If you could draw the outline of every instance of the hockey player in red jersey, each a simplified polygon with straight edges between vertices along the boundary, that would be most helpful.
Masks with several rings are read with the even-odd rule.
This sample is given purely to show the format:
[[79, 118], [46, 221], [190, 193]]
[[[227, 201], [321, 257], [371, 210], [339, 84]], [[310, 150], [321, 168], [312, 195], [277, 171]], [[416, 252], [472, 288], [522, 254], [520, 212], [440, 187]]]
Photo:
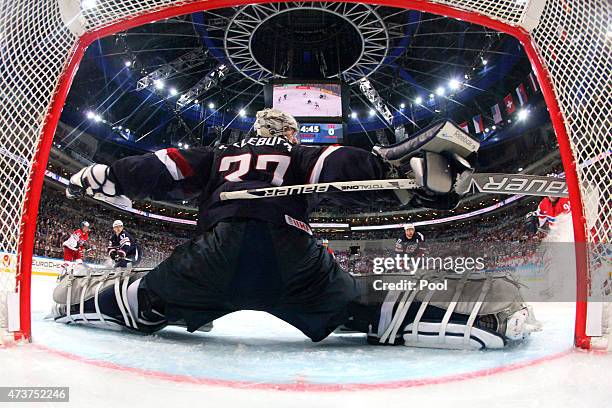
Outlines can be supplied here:
[[[531, 212], [527, 214], [527, 230], [533, 233], [538, 232], [542, 232], [545, 236], [550, 230], [555, 230], [560, 219], [569, 220], [571, 215], [570, 198], [548, 196], [541, 200], [536, 211]], [[557, 177], [557, 174], [548, 174], [549, 177]]]
[[89, 247], [88, 241], [89, 237], [90, 225], [87, 221], [82, 221], [79, 229], [75, 230], [63, 244], [64, 254], [64, 261], [69, 262], [82, 261], [84, 252], [85, 249]]
[[[325, 248], [317, 243], [308, 224], [308, 215], [323, 199], [334, 205], [357, 210], [382, 203], [396, 207], [424, 207], [452, 210], [461, 198], [454, 189], [457, 179], [472, 170], [467, 158], [478, 150], [480, 145], [450, 120], [436, 123], [410, 138], [393, 146], [377, 146], [372, 151], [346, 146], [307, 147], [299, 145], [298, 124], [292, 116], [273, 108], [257, 112], [254, 136], [232, 144], [185, 150], [171, 148], [144, 155], [123, 158], [109, 165], [96, 164], [83, 169], [71, 177], [66, 196], [73, 198], [83, 194], [104, 196], [107, 201], [150, 198], [158, 200], [197, 200], [199, 204], [198, 230], [193, 239], [177, 247], [168, 258], [151, 271], [122, 273], [110, 279], [108, 275], [88, 280], [86, 286], [73, 283], [79, 277], [65, 276], [54, 292], [56, 322], [121, 326], [150, 333], [170, 324], [185, 325], [191, 332], [220, 317], [239, 310], [265, 311], [293, 325], [314, 341], [321, 341], [341, 324], [367, 334], [369, 342], [377, 344], [418, 344], [449, 348], [498, 348], [526, 336], [529, 311], [522, 302], [480, 304], [473, 299], [459, 298], [452, 306], [444, 299], [421, 302], [423, 297], [383, 290], [372, 292], [372, 276], [358, 278], [348, 274]], [[251, 200], [221, 200], [222, 192], [278, 186], [413, 177], [420, 188], [415, 191], [364, 191], [329, 194], [289, 195]], [[450, 293], [484, 293], [491, 296], [500, 291], [510, 291], [514, 299], [520, 298], [517, 286], [504, 279], [451, 280]], [[454, 291], [457, 284], [471, 286], [470, 290]], [[419, 321], [427, 323], [426, 334], [419, 329]]]
[[570, 203], [569, 198], [549, 197], [545, 197], [539, 204], [536, 214], [538, 221], [539, 227], [543, 228], [547, 223], [550, 228], [554, 228], [556, 222], [560, 215], [571, 214]]

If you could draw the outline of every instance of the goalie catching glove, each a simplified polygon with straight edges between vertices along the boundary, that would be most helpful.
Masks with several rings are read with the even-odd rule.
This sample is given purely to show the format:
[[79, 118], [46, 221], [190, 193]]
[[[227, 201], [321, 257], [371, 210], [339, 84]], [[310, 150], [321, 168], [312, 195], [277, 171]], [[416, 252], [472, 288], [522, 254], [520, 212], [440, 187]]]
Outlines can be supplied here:
[[128, 197], [118, 194], [115, 183], [112, 179], [110, 172], [110, 167], [100, 164], [95, 164], [82, 169], [71, 177], [66, 192], [67, 198], [72, 199], [80, 197], [84, 194], [119, 206], [131, 208], [131, 201]]
[[460, 129], [457, 125], [450, 121], [442, 121], [434, 124], [407, 140], [391, 146], [375, 146], [373, 151], [393, 167], [396, 176], [414, 178], [420, 189], [410, 192], [400, 190], [398, 196], [403, 205], [409, 203], [413, 207], [424, 207], [445, 210], [455, 208], [462, 195], [456, 191], [455, 187], [459, 180], [470, 175], [474, 169], [471, 160], [481, 145]]

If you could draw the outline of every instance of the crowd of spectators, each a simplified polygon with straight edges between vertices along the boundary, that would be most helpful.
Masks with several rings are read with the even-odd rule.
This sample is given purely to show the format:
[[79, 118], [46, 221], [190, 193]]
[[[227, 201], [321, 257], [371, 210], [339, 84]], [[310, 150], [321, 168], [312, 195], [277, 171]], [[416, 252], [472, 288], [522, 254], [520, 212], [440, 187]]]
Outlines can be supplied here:
[[105, 263], [109, 259], [107, 253], [108, 241], [112, 231], [112, 222], [116, 219], [122, 220], [126, 228], [136, 239], [142, 252], [142, 260], [139, 266], [148, 267], [153, 267], [168, 257], [175, 247], [188, 239], [193, 234], [194, 230], [154, 220], [150, 221], [142, 218], [137, 218], [105, 207], [89, 199], [83, 199], [76, 201], [67, 201], [62, 190], [55, 189], [46, 184], [41, 198], [34, 251], [35, 255], [56, 258], [63, 258], [63, 243], [75, 230], [79, 228], [82, 221], [88, 221], [92, 227], [89, 236], [90, 247], [85, 253], [84, 261], [97, 264]]
[[[85, 261], [98, 264], [108, 262], [107, 249], [113, 220], [120, 219], [124, 222], [125, 227], [137, 239], [143, 254], [141, 266], [153, 267], [168, 257], [174, 248], [191, 237], [195, 228], [136, 217], [108, 208], [88, 199], [67, 201], [62, 191], [46, 184], [41, 200], [35, 245], [35, 255], [59, 258], [63, 256], [63, 243], [82, 221], [88, 221], [92, 227], [89, 240], [90, 248], [85, 254]], [[469, 245], [472, 250], [478, 246], [486, 247], [487, 266], [516, 265], [536, 253], [540, 235], [528, 233], [523, 222], [526, 213], [533, 210], [533, 201], [524, 201], [495, 214], [454, 223], [418, 228], [426, 235], [428, 254], [442, 257], [458, 255]], [[334, 234], [325, 233], [319, 236], [333, 240], [350, 239], [360, 244], [366, 241], [380, 240], [380, 246], [372, 250], [372, 245], [351, 255], [348, 251], [336, 251], [336, 256], [342, 267], [352, 272], [361, 273], [371, 271], [373, 258], [390, 256], [393, 252], [393, 243], [402, 230], [389, 229], [385, 230], [342, 232]]]
[[[526, 213], [533, 209], [531, 204], [518, 204], [498, 215], [475, 219], [469, 222], [463, 222], [457, 225], [450, 224], [418, 229], [425, 235], [426, 241], [423, 247], [427, 256], [444, 258], [448, 257], [483, 256], [485, 260], [485, 269], [496, 270], [512, 268], [537, 261], [536, 257], [543, 235], [527, 231], [524, 221]], [[351, 251], [335, 251], [336, 258], [343, 268], [354, 274], [372, 273], [374, 258], [394, 256], [394, 242], [404, 231], [397, 229], [351, 233], [351, 238], [359, 249]], [[334, 234], [329, 234], [324, 237], [332, 240], [330, 244], [333, 250]], [[361, 242], [369, 240], [369, 245], [360, 246]], [[377, 240], [377, 246], [372, 246], [373, 240]], [[338, 237], [344, 237], [346, 233], [339, 233]]]

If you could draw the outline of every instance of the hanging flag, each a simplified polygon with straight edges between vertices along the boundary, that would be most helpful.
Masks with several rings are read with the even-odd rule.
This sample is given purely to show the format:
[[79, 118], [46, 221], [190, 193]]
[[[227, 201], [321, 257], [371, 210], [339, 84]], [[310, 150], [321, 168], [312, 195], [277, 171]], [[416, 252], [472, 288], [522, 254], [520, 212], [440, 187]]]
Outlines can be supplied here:
[[516, 92], [519, 100], [520, 105], [523, 106], [527, 103], [528, 99], [524, 84], [522, 83], [516, 88]]
[[504, 99], [504, 106], [505, 104], [507, 114], [512, 114], [516, 109], [514, 104], [513, 99], [511, 94], [508, 94]]
[[531, 87], [534, 93], [538, 92], [539, 88], [538, 89], [538, 84], [534, 73], [532, 71], [528, 76]]
[[495, 105], [491, 107], [492, 114], [494, 121], [495, 124], [497, 124], [501, 122], [502, 120], [502, 116], [499, 104], [495, 104]]
[[473, 117], [473, 119], [474, 129], [475, 127], [475, 133], [482, 133], [484, 130], [484, 126], [482, 116], [483, 115], [479, 114]]
[[469, 131], [468, 122], [466, 121], [464, 122], [460, 124], [459, 123], [459, 127], [463, 130], [464, 130], [465, 133], [469, 133]]

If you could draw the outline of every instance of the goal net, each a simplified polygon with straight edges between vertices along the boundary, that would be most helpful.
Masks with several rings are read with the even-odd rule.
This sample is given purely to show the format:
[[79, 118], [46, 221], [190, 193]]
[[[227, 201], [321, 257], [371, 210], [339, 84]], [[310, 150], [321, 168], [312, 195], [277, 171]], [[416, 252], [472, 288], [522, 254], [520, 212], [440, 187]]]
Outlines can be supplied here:
[[[239, 6], [253, 1], [233, 0], [46, 0], [1, 0], [0, 6], [0, 225], [2, 262], [0, 274], [0, 332], [16, 338], [30, 339], [30, 280], [38, 204], [52, 139], [70, 85], [84, 51], [95, 39], [149, 22], [206, 9]], [[587, 307], [587, 296], [610, 301], [610, 216], [612, 180], [611, 136], [612, 100], [610, 81], [612, 30], [609, 17], [612, 13], [612, 4], [607, 0], [376, 0], [376, 4], [424, 11], [476, 23], [515, 36], [525, 47], [545, 98], [558, 140], [570, 192], [577, 253], [577, 296], [576, 345], [589, 348], [591, 335], [601, 335], [602, 307]]]

